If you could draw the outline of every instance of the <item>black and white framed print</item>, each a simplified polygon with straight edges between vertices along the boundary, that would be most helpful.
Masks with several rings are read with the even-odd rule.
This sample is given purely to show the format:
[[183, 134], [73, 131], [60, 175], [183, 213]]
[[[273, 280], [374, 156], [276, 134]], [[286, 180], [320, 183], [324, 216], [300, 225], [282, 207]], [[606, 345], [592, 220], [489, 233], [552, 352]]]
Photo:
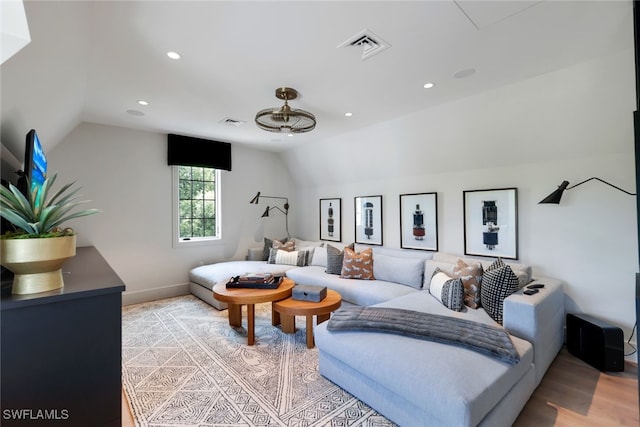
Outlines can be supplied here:
[[400, 194], [400, 214], [401, 248], [437, 251], [438, 247], [437, 199], [437, 193], [432, 192], [430, 193], [406, 194]]
[[355, 242], [358, 243], [373, 245], [383, 245], [382, 194], [377, 196], [355, 197], [354, 202], [355, 238]]
[[464, 227], [464, 236], [465, 254], [492, 257], [500, 257], [510, 259], [518, 259], [518, 234], [517, 211], [517, 188], [463, 191]]
[[334, 198], [330, 199], [320, 199], [320, 212], [319, 216], [320, 220], [320, 240], [324, 240], [340, 242], [341, 238], [342, 223], [341, 222], [342, 215], [341, 214], [341, 198]]

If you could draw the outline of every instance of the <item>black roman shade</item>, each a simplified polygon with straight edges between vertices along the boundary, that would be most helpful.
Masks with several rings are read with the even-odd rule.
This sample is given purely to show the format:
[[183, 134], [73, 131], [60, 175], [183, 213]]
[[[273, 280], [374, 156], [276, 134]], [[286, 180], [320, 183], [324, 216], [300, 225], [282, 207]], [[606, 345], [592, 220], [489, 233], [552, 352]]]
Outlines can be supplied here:
[[209, 140], [173, 134], [168, 134], [168, 165], [192, 166], [207, 167], [231, 171], [231, 144], [223, 142]]

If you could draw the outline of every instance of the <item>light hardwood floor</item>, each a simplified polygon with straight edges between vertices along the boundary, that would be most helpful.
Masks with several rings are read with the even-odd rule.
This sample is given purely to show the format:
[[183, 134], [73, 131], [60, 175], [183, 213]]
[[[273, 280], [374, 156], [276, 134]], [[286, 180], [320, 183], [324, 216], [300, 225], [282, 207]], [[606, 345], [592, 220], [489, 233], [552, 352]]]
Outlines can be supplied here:
[[[627, 362], [623, 373], [603, 373], [570, 354], [567, 350], [563, 348], [514, 424], [517, 427], [567, 427], [588, 426], [599, 427], [632, 426], [636, 427], [640, 425], [640, 417], [637, 375], [637, 365]], [[123, 392], [122, 427], [134, 427], [134, 421]]]

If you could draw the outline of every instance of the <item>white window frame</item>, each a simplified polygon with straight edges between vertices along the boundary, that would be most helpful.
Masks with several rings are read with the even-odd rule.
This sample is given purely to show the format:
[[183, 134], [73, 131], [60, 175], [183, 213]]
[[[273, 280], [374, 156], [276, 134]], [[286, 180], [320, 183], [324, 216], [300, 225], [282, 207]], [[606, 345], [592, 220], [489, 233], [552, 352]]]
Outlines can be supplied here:
[[222, 174], [220, 169], [211, 168], [215, 170], [215, 192], [216, 232], [216, 236], [212, 237], [196, 237], [188, 239], [180, 237], [179, 184], [179, 165], [172, 165], [172, 212], [172, 247], [179, 248], [203, 246], [209, 246], [221, 244], [221, 225], [222, 221], [221, 214], [221, 183], [220, 179]]

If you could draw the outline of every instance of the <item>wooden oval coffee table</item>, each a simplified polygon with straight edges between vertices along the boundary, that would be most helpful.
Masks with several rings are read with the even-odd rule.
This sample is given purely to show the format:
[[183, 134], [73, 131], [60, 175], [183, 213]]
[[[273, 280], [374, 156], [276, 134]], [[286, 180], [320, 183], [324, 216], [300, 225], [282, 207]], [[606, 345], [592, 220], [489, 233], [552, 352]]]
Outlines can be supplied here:
[[[227, 289], [226, 286], [227, 281], [223, 281], [216, 284], [213, 288], [213, 295], [215, 299], [228, 304], [229, 324], [232, 326], [242, 326], [242, 305], [247, 305], [247, 331], [248, 345], [254, 345], [255, 339], [255, 304], [260, 303], [278, 301], [289, 297], [292, 293], [292, 289], [295, 284], [290, 278], [284, 278], [277, 289], [236, 288]], [[275, 322], [272, 311], [272, 323]]]
[[306, 339], [308, 348], [312, 348], [315, 346], [313, 332], [313, 316], [316, 315], [317, 319], [316, 324], [320, 324], [330, 318], [330, 314], [341, 306], [341, 296], [338, 292], [331, 290], [327, 290], [327, 295], [321, 302], [314, 302], [297, 300], [290, 298], [272, 302], [272, 318], [274, 326], [281, 323], [282, 331], [286, 333], [295, 333], [295, 315], [306, 316]]

